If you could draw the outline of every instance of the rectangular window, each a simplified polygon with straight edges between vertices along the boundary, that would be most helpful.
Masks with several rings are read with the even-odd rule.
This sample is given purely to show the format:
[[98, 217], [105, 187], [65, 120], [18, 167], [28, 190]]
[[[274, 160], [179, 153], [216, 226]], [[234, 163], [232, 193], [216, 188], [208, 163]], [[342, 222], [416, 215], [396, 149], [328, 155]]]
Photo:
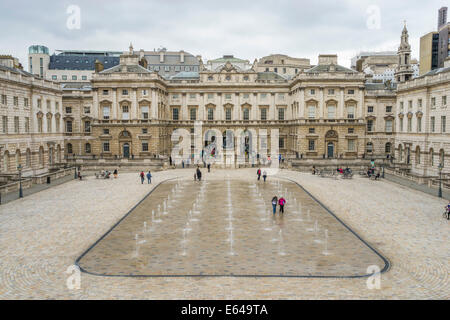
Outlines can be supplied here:
[[177, 94], [173, 94], [172, 97], [172, 99], [177, 100], [179, 97], [179, 95]]
[[147, 96], [148, 94], [148, 90], [144, 89], [143, 89], [141, 93], [142, 93], [142, 96]]
[[65, 111], [67, 114], [71, 114], [72, 112], [72, 107], [67, 107], [66, 106]]
[[231, 121], [232, 109], [230, 108], [226, 108], [225, 113], [226, 111], [226, 121]]
[[408, 118], [407, 123], [407, 131], [410, 132], [412, 131], [412, 118]]
[[43, 132], [43, 122], [42, 118], [38, 118], [38, 132], [41, 133]]
[[58, 111], [59, 111], [59, 102], [55, 102], [55, 110]]
[[103, 134], [105, 135], [109, 135], [110, 132], [109, 129], [103, 129]]
[[431, 117], [430, 119], [431, 123], [431, 132], [434, 133], [435, 131], [435, 117]]
[[403, 122], [404, 124], [403, 119], [404, 118], [400, 118], [399, 122], [400, 120], [400, 132], [403, 132], [404, 127], [403, 126]]
[[16, 116], [14, 118], [14, 129], [15, 133], [19, 133], [19, 118], [20, 117]]
[[243, 96], [244, 99], [249, 99], [249, 94], [248, 93], [244, 93]]
[[329, 106], [327, 107], [328, 115], [328, 119], [334, 119], [336, 115], [336, 107], [334, 106]]
[[285, 120], [285, 109], [283, 108], [279, 108], [278, 111], [278, 120]]
[[8, 133], [8, 117], [6, 116], [2, 116], [2, 127], [3, 133]]
[[309, 128], [308, 131], [309, 134], [314, 134], [315, 132], [315, 128]]
[[148, 146], [148, 142], [147, 140], [143, 140], [142, 143], [142, 152], [148, 152], [149, 150]]
[[281, 94], [278, 94], [279, 100], [283, 100], [281, 101], [285, 100], [285, 95], [283, 93], [279, 93]]
[[177, 108], [173, 108], [172, 111], [172, 120], [179, 120], [179, 109]]
[[354, 128], [348, 128], [348, 134], [354, 134]]
[[308, 150], [310, 151], [314, 151], [315, 149], [315, 140], [308, 140]]
[[25, 117], [25, 132], [28, 133], [29, 133], [30, 125], [29, 117]]
[[417, 132], [422, 132], [422, 118], [420, 117], [418, 118], [417, 119]]
[[41, 109], [42, 105], [41, 99], [38, 99], [37, 101], [37, 105], [38, 109]]
[[6, 105], [7, 103], [7, 96], [3, 94], [2, 93], [1, 100], [2, 104]]
[[350, 119], [354, 119], [355, 117], [355, 107], [353, 106], [348, 106], [347, 109], [347, 118]]
[[335, 94], [335, 90], [333, 89], [328, 89], [328, 95], [334, 95]]
[[348, 151], [353, 152], [355, 149], [355, 141], [354, 139], [350, 139], [349, 141], [348, 139]]
[[15, 107], [18, 107], [19, 105], [19, 100], [17, 96], [16, 95], [13, 99], [13, 103]]
[[77, 76], [75, 75], [73, 75], [72, 78], [72, 80], [77, 80]]
[[392, 106], [386, 106], [386, 113], [391, 113], [392, 111]]
[[316, 110], [315, 106], [309, 106], [308, 109], [308, 118], [313, 119], [315, 118], [315, 108]]
[[404, 103], [402, 102], [400, 102], [400, 111], [403, 112], [404, 108]]
[[351, 95], [352, 95], [356, 92], [352, 89], [350, 89], [349, 91], [348, 89], [348, 94]]
[[[57, 118], [56, 123], [56, 132], [58, 132], [59, 134], [60, 130], [60, 122]], [[29, 124], [28, 122], [28, 126], [29, 128]]]
[[127, 105], [123, 105], [122, 108], [122, 119], [124, 120], [128, 120], [130, 119], [129, 112], [129, 106]]
[[385, 125], [385, 132], [390, 133], [392, 133], [393, 128], [392, 125], [393, 124], [392, 120], [386, 120]]
[[109, 142], [103, 142], [103, 152], [109, 152], [110, 150], [110, 146]]
[[46, 119], [48, 120], [47, 123], [47, 132], [50, 133], [52, 132], [52, 120], [50, 119]]
[[214, 109], [212, 108], [208, 108], [208, 120], [210, 120], [210, 121], [214, 120]]
[[408, 103], [408, 110], [412, 110], [413, 106], [413, 104], [412, 100], [409, 100]]
[[374, 109], [374, 107], [372, 106], [368, 106], [368, 113], [373, 113]]
[[284, 149], [285, 147], [285, 143], [284, 138], [280, 137], [279, 140], [279, 147], [280, 149]]
[[110, 119], [110, 107], [106, 106], [104, 106], [103, 109], [103, 119], [107, 120]]
[[62, 80], [67, 80], [67, 75], [62, 75]]
[[82, 76], [82, 80], [85, 81], [87, 80], [87, 76]]
[[225, 99], [227, 100], [231, 100], [231, 94], [225, 94]]
[[375, 121], [370, 119], [368, 120], [367, 121], [367, 130], [368, 132], [372, 132], [373, 130], [373, 121]]
[[315, 95], [315, 89], [311, 89], [310, 92], [311, 95]]
[[196, 99], [196, 94], [194, 93], [192, 93], [189, 95], [190, 99]]
[[207, 97], [210, 101], [211, 100], [214, 98], [214, 94], [212, 93], [208, 93]]
[[436, 99], [437, 98], [433, 97], [431, 99], [431, 104], [432, 108], [435, 108], [436, 106]]
[[267, 120], [267, 108], [261, 108], [260, 113], [261, 111], [261, 120]]
[[86, 133], [90, 133], [91, 131], [90, 121], [85, 121], [84, 124], [84, 130]]
[[84, 107], [84, 113], [86, 114], [90, 114], [90, 107]]
[[422, 99], [418, 99], [418, 108], [419, 110], [422, 109]]
[[195, 108], [191, 108], [190, 111], [190, 120], [195, 121], [197, 118], [197, 111], [196, 113], [197, 109]]
[[71, 133], [72, 131], [72, 121], [68, 120], [70, 121], [66, 121], [66, 132]]
[[447, 96], [442, 96], [442, 106], [446, 106], [447, 102]]
[[265, 93], [261, 93], [261, 99], [263, 99], [263, 100], [267, 98], [267, 94]]
[[109, 94], [109, 90], [103, 90], [103, 95], [108, 95]]
[[123, 89], [122, 91], [122, 95], [126, 96], [127, 94], [128, 96], [128, 90], [127, 89]]
[[142, 106], [141, 109], [141, 118], [144, 119], [148, 119], [149, 117], [149, 106]]
[[243, 120], [244, 120], [248, 121], [249, 119], [249, 110], [248, 108], [244, 108], [243, 111]]
[[148, 129], [147, 128], [143, 128], [142, 130], [142, 134], [148, 134]]
[[441, 116], [441, 132], [444, 133], [446, 132], [446, 116]]

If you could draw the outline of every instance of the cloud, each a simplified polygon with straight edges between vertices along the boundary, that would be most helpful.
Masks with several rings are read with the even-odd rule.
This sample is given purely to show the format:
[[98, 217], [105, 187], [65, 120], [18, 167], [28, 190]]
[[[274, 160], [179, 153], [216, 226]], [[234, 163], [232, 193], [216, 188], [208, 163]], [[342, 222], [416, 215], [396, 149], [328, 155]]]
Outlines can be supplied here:
[[[83, 0], [41, 1], [1, 0], [0, 5], [0, 26], [1, 52], [16, 55], [26, 66], [27, 48], [33, 44], [47, 45], [51, 51], [56, 49], [127, 50], [130, 40], [136, 49], [150, 50], [163, 46], [171, 50], [182, 50], [208, 58], [215, 58], [224, 54], [230, 54], [250, 60], [273, 53], [281, 53], [296, 57], [306, 57], [316, 62], [319, 53], [337, 53], [341, 64], [349, 66], [351, 56], [362, 50], [397, 50], [403, 25], [403, 20], [407, 20], [414, 57], [418, 57], [420, 36], [436, 29], [437, 11], [447, 1], [437, 0], [428, 1], [356, 0], [329, 1], [321, 0], [310, 1], [286, 0], [273, 1], [265, 0], [254, 1], [172, 0], [129, 1]], [[70, 30], [65, 26], [68, 16], [66, 12], [68, 5], [78, 5], [81, 10], [81, 30]], [[367, 9], [371, 6], [379, 7], [380, 29], [371, 29], [366, 26], [369, 16]]]

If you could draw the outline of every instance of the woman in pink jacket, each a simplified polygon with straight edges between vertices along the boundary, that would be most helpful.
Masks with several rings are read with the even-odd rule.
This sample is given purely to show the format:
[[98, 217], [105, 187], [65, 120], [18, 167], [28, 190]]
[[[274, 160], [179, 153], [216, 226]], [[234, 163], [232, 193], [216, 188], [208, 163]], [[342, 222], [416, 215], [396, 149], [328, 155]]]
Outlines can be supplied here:
[[280, 213], [284, 213], [284, 205], [286, 204], [286, 200], [281, 196], [278, 201], [278, 203], [280, 207]]

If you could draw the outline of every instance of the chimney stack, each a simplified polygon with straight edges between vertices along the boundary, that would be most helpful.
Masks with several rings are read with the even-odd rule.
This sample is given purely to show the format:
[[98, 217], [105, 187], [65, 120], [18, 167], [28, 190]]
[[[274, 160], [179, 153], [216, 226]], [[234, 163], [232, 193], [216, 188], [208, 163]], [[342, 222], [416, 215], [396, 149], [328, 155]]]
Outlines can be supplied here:
[[184, 52], [182, 49], [180, 52], [180, 62], [183, 63], [184, 63]]
[[97, 59], [95, 62], [95, 72], [98, 73], [104, 70], [104, 65]]

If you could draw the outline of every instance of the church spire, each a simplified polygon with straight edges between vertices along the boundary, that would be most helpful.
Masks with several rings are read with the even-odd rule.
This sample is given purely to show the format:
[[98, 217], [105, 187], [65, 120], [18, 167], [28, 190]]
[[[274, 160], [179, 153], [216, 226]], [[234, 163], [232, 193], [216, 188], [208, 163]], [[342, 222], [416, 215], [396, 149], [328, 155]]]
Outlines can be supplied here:
[[412, 78], [413, 72], [410, 62], [411, 60], [411, 47], [409, 43], [409, 36], [408, 31], [406, 25], [406, 21], [404, 21], [404, 25], [401, 36], [401, 40], [397, 55], [398, 55], [398, 65], [395, 74], [395, 78], [397, 82], [403, 82], [407, 81]]
[[132, 43], [130, 42], [129, 50], [129, 54], [132, 55], [133, 53], [134, 52]]

